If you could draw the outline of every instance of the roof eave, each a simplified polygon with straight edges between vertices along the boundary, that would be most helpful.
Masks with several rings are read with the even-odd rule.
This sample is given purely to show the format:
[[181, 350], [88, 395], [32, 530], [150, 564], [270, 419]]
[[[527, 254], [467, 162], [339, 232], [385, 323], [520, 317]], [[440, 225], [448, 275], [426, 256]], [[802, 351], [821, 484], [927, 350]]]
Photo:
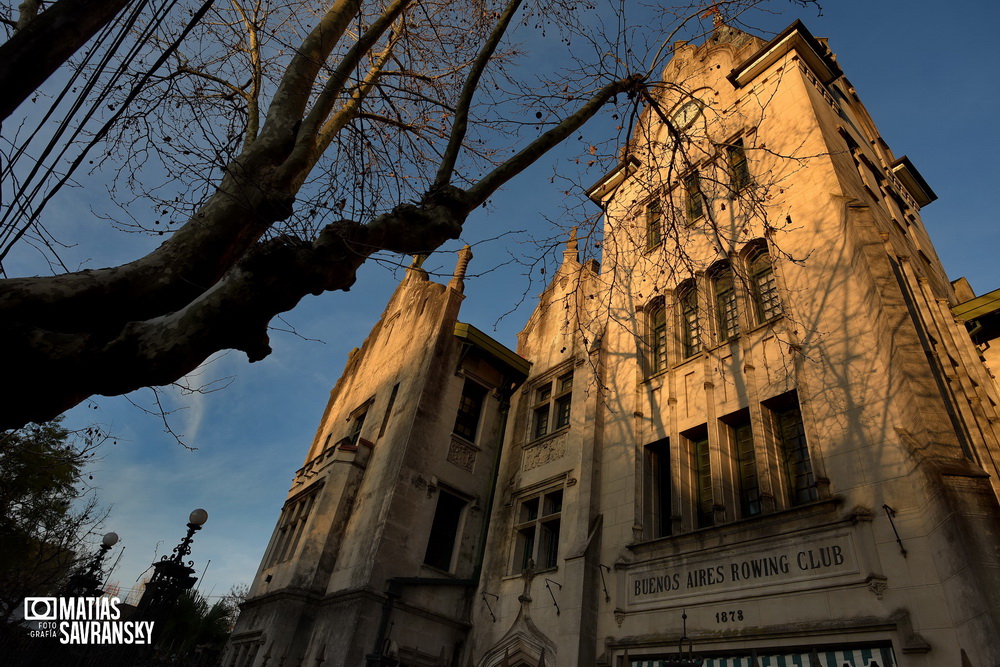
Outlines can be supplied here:
[[627, 179], [637, 170], [641, 163], [638, 159], [633, 156], [629, 155], [596, 183], [587, 190], [585, 194], [595, 203], [602, 207], [607, 198]]
[[733, 70], [727, 77], [736, 89], [742, 88], [755, 79], [788, 53], [795, 51], [806, 65], [812, 70], [823, 85], [828, 85], [843, 74], [830, 51], [813, 36], [800, 21], [796, 21]]

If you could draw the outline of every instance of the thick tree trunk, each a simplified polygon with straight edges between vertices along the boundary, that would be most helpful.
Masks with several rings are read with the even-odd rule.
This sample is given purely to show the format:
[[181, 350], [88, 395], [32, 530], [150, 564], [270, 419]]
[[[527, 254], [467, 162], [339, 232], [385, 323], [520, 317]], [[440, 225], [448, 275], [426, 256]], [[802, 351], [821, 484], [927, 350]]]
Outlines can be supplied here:
[[4, 92], [0, 97], [0, 122], [5, 119], [45, 81], [48, 77], [126, 6], [130, 0], [59, 0], [52, 7], [31, 19], [0, 47], [0, 87]]
[[[447, 187], [445, 195], [419, 205], [403, 205], [365, 225], [345, 220], [327, 226], [313, 243], [285, 236], [257, 245], [211, 287], [178, 309], [160, 308], [161, 315], [101, 329], [52, 330], [4, 318], [0, 328], [0, 361], [13, 392], [0, 406], [0, 430], [16, 427], [28, 421], [46, 421], [93, 395], [118, 395], [146, 386], [165, 385], [190, 372], [214, 352], [226, 349], [242, 350], [254, 362], [270, 354], [266, 326], [275, 315], [292, 309], [304, 295], [349, 288], [354, 282], [356, 271], [376, 249], [388, 249], [408, 254], [426, 253], [458, 235], [471, 208], [460, 190]], [[57, 295], [47, 294], [41, 279], [34, 292], [51, 300]]]

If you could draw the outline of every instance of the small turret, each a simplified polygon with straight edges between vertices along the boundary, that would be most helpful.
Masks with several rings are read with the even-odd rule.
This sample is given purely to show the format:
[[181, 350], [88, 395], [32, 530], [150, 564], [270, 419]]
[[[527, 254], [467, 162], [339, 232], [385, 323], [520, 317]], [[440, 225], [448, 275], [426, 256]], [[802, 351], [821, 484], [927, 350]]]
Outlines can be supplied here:
[[460, 293], [464, 293], [464, 279], [469, 262], [473, 256], [470, 245], [464, 245], [458, 252], [458, 259], [453, 276], [448, 284], [450, 288]]

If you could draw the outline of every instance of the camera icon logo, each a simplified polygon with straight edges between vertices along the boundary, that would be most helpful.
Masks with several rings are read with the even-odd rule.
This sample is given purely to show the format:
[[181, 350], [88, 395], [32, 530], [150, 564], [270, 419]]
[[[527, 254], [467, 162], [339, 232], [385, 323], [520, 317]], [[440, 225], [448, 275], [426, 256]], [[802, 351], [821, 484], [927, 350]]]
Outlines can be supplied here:
[[57, 619], [57, 611], [58, 609], [57, 598], [53, 597], [26, 597], [24, 600], [24, 619], [27, 621], [53, 621]]

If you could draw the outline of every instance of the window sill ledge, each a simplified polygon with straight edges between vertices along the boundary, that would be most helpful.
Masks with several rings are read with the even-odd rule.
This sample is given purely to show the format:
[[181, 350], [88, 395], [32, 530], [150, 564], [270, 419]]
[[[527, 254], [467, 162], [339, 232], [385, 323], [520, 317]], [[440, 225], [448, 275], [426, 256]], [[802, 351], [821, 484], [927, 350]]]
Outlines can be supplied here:
[[[772, 524], [779, 527], [778, 533], [795, 532], [805, 527], [809, 528], [816, 527], [815, 516], [828, 516], [831, 524], [842, 520], [853, 521], [851, 517], [845, 518], [833, 515], [842, 504], [842, 499], [836, 497], [828, 499], [823, 499], [754, 516], [735, 520], [709, 527], [697, 528], [672, 535], [634, 542], [625, 546], [630, 550], [637, 552], [647, 552], [669, 545], [684, 553], [690, 545], [701, 542], [708, 535], [719, 535], [719, 544], [738, 543], [744, 539], [743, 534], [748, 531], [758, 531], [762, 525]], [[808, 525], [804, 526], [799, 524], [799, 520], [806, 521]]]
[[[553, 573], [559, 570], [559, 565], [542, 569], [537, 569], [533, 571], [532, 576], [537, 576], [542, 574]], [[503, 581], [519, 579], [524, 577], [524, 569], [520, 572], [503, 576]]]

